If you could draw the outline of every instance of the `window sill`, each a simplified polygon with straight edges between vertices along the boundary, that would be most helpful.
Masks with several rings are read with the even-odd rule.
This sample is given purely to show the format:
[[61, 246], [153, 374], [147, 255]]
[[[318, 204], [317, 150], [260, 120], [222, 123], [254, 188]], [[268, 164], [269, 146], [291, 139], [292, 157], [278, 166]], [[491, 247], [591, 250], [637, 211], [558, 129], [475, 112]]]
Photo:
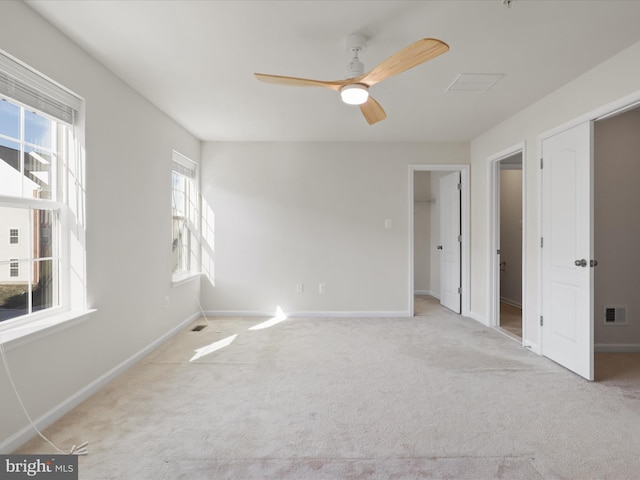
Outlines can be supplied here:
[[73, 326], [88, 320], [90, 314], [96, 311], [95, 309], [90, 309], [79, 311], [77, 310], [64, 312], [48, 316], [44, 318], [29, 321], [19, 325], [8, 327], [4, 330], [0, 329], [0, 342], [5, 348], [8, 351]]
[[198, 278], [203, 274], [199, 272], [196, 273], [188, 273], [174, 276], [172, 279], [172, 285], [173, 287], [187, 283]]

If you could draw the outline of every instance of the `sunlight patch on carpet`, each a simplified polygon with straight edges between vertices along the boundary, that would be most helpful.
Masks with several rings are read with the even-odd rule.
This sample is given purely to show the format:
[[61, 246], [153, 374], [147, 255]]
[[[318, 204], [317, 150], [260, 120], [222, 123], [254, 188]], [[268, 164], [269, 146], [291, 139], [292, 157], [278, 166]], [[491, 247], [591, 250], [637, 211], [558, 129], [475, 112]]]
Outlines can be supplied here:
[[189, 360], [192, 362], [204, 356], [214, 352], [223, 348], [231, 344], [235, 339], [239, 335], [235, 334], [228, 337], [201, 348], [195, 350], [195, 355]]
[[277, 324], [287, 319], [287, 315], [283, 311], [280, 306], [277, 306], [276, 312], [274, 317], [266, 321], [249, 328], [248, 330], [259, 330], [268, 328]]

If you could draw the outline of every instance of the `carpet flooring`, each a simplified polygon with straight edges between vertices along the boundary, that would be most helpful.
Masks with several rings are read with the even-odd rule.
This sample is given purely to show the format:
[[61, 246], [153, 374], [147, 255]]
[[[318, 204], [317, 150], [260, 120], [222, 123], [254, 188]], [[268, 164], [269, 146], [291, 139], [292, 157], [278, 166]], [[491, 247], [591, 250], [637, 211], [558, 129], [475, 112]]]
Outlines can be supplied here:
[[[637, 356], [597, 358], [609, 367], [598, 372], [600, 382], [587, 382], [547, 359], [533, 354], [502, 334], [442, 308], [434, 298], [420, 302], [420, 315], [412, 318], [296, 318], [254, 326], [269, 319], [243, 318], [217, 318], [195, 323], [206, 327], [199, 331], [184, 330], [46, 430], [45, 434], [61, 448], [89, 441], [89, 454], [79, 458], [79, 478], [88, 480], [269, 479], [632, 479], [640, 477], [640, 377]], [[15, 453], [51, 453], [51, 447], [36, 437]]]

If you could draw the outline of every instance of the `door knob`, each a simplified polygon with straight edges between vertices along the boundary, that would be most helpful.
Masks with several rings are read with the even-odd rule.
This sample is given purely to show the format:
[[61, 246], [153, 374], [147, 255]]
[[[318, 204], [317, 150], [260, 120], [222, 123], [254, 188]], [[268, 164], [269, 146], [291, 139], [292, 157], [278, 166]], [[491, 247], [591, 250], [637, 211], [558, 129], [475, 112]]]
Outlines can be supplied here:
[[575, 260], [574, 264], [579, 267], [586, 267], [587, 265], [587, 260], [585, 259], [577, 259], [579, 260]]
[[444, 246], [441, 245], [437, 246], [437, 248], [438, 250], [442, 250], [444, 248], [442, 247]]
[[591, 260], [590, 262], [590, 266], [592, 267], [596, 267], [598, 265], [598, 261], [596, 260]]

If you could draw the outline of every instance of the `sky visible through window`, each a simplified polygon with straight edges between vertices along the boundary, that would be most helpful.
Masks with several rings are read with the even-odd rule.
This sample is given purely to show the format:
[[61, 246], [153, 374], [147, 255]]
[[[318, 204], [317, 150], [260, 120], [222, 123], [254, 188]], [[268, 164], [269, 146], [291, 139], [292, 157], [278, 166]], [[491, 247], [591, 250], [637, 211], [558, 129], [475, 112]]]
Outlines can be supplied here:
[[[27, 110], [25, 110], [25, 124], [24, 141], [50, 150], [52, 143], [52, 121], [43, 116]], [[20, 107], [3, 100], [0, 103], [0, 135], [20, 140]], [[0, 144], [9, 147], [13, 147], [13, 145], [7, 143], [6, 139], [0, 137]]]

